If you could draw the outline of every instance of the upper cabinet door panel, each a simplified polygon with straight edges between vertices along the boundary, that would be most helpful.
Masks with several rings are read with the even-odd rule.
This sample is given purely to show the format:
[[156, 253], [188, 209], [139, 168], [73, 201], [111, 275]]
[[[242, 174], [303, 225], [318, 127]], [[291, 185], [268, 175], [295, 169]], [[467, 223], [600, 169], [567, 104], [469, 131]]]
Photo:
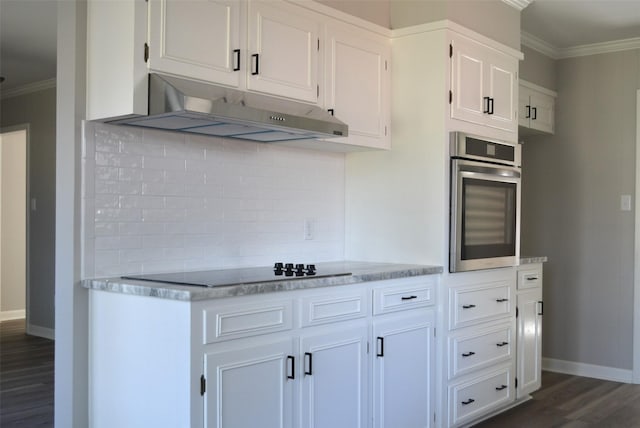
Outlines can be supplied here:
[[516, 108], [515, 103], [518, 99], [515, 97], [517, 86], [516, 75], [518, 67], [517, 60], [511, 58], [497, 53], [489, 65], [488, 80], [488, 95], [491, 100], [489, 119], [487, 124], [497, 128], [515, 132], [517, 131]]
[[451, 115], [454, 118], [481, 124], [485, 122], [486, 101], [483, 93], [484, 81], [485, 59], [474, 50], [475, 44], [467, 39], [460, 37], [452, 38], [453, 53], [452, 70], [452, 87], [453, 95]]
[[240, 86], [242, 81], [240, 49], [242, 28], [240, 2], [212, 0], [150, 0], [150, 69], [235, 87]]
[[531, 128], [551, 134], [554, 133], [554, 109], [555, 102], [554, 98], [548, 95], [531, 91], [530, 99], [531, 109], [532, 109], [530, 123]]
[[249, 7], [249, 20], [248, 71], [247, 86], [249, 90], [283, 96], [314, 103], [318, 101], [318, 79], [317, 72], [318, 64], [319, 22], [304, 10], [293, 10], [289, 7], [267, 2], [250, 2]]
[[327, 27], [325, 58], [325, 107], [333, 110], [336, 117], [349, 125], [349, 137], [342, 139], [351, 144], [381, 148], [389, 148], [388, 125], [390, 120], [389, 77], [388, 63], [390, 56], [390, 43], [336, 24]]

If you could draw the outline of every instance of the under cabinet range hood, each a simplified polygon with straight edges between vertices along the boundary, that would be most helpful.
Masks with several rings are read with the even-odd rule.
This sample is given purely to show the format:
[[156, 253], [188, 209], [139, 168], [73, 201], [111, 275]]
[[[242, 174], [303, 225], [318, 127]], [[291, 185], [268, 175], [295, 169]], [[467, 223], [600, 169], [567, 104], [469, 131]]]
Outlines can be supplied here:
[[149, 73], [149, 115], [116, 120], [109, 123], [144, 127], [264, 142], [272, 142], [343, 137], [348, 135], [348, 126], [334, 117], [328, 112], [316, 106], [218, 86], [155, 73]]

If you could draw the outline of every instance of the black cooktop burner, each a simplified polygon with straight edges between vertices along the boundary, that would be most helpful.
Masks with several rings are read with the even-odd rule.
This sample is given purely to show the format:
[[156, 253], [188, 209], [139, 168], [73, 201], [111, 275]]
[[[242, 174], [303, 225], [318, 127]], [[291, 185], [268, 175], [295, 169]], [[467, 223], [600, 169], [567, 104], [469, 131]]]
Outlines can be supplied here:
[[273, 267], [241, 268], [235, 269], [213, 270], [169, 273], [134, 275], [121, 276], [125, 279], [129, 279], [185, 285], [212, 287], [282, 281], [341, 276], [348, 276], [352, 273], [328, 268], [317, 268], [312, 264], [305, 265], [301, 264], [283, 263], [278, 262]]

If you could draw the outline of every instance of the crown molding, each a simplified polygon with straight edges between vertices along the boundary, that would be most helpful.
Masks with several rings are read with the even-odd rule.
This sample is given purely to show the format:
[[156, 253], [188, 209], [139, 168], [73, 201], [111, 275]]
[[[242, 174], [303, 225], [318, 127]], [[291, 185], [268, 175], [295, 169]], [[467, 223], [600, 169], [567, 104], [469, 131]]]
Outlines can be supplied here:
[[56, 87], [56, 78], [51, 78], [17, 87], [5, 90], [0, 90], [0, 99], [3, 99], [20, 96]]
[[553, 59], [562, 59], [623, 51], [627, 50], [640, 49], [640, 37], [592, 44], [582, 45], [564, 48], [558, 48], [543, 40], [529, 33], [523, 31], [521, 34], [521, 44], [539, 52]]
[[559, 58], [568, 58], [586, 56], [599, 54], [616, 52], [635, 49], [640, 49], [640, 37], [625, 39], [615, 41], [591, 44], [558, 49], [559, 53]]
[[553, 59], [559, 59], [560, 57], [559, 51], [556, 47], [541, 39], [529, 33], [522, 31], [521, 34], [521, 44], [539, 52]]
[[519, 11], [521, 11], [529, 5], [533, 0], [501, 0], [505, 3], [515, 8]]

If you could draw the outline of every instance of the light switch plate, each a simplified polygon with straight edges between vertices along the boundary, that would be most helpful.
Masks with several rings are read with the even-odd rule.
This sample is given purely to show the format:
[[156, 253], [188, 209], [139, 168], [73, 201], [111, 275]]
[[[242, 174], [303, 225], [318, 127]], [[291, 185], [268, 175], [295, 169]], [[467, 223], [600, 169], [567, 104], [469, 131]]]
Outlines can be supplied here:
[[621, 211], [631, 211], [631, 195], [627, 194], [623, 194], [622, 196], [621, 194], [620, 207]]

